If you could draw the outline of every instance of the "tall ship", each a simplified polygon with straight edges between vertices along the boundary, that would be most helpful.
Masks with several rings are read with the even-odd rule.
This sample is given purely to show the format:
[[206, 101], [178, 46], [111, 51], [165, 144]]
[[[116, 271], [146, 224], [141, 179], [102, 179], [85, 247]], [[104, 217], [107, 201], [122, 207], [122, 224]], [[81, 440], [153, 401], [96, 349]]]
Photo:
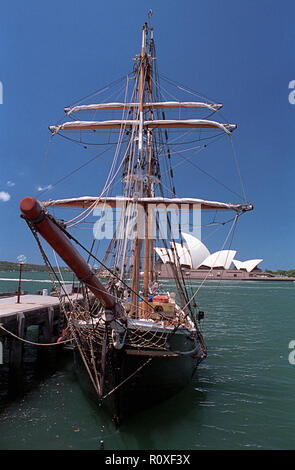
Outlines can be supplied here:
[[[63, 306], [65, 297], [69, 298], [70, 309], [63, 307], [66, 321], [61, 342], [71, 342], [78, 376], [83, 388], [90, 393], [98, 405], [110, 411], [114, 421], [118, 424], [133, 412], [150, 406], [177, 392], [191, 381], [198, 366], [207, 357], [207, 348], [199, 325], [204, 314], [197, 305], [197, 295], [182, 272], [183, 258], [186, 254], [181, 234], [182, 228], [178, 218], [181, 210], [187, 219], [192, 211], [227, 211], [235, 223], [240, 215], [252, 209], [252, 204], [211, 201], [194, 197], [179, 197], [175, 190], [171, 148], [182, 140], [185, 152], [189, 152], [193, 142], [200, 148], [206, 146], [209, 139], [220, 135], [231, 136], [236, 124], [222, 123], [216, 117], [222, 104], [192, 99], [193, 93], [189, 92], [190, 100], [167, 99], [168, 94], [161, 88], [156, 56], [153, 28], [145, 23], [142, 28], [140, 53], [135, 57], [133, 71], [120, 81], [121, 95], [117, 94], [119, 82], [114, 82], [89, 98], [65, 108], [65, 117], [59, 124], [49, 126], [52, 140], [61, 137], [93, 150], [94, 145], [112, 145], [113, 157], [106, 182], [100, 193], [92, 195], [71, 194], [68, 198], [39, 200], [33, 197], [24, 197], [20, 203], [21, 213], [34, 236], [52, 279], [54, 295], [58, 295]], [[48, 244], [75, 275], [77, 299], [65, 287], [46, 253]], [[159, 281], [156, 266], [159, 250], [164, 250], [170, 258], [174, 282], [167, 287]], [[73, 234], [74, 229], [85, 224], [96, 216], [91, 243], [83, 241]], [[121, 96], [121, 100], [105, 100], [105, 90], [110, 97]], [[98, 254], [97, 245], [105, 251], [102, 255]], [[69, 209], [77, 212], [69, 218]], [[174, 84], [167, 79], [167, 87]], [[92, 99], [103, 96], [102, 101]], [[62, 210], [62, 217], [55, 215]], [[119, 184], [122, 189], [117, 196]]]

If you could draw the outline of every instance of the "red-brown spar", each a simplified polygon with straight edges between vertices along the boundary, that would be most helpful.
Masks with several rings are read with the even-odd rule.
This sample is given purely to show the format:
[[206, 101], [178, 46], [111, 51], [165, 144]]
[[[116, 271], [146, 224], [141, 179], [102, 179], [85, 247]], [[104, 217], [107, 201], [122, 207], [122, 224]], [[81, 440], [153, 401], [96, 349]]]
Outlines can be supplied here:
[[75, 273], [80, 281], [85, 283], [90, 290], [101, 302], [106, 309], [113, 309], [115, 306], [115, 300], [107, 291], [104, 286], [99, 280], [88, 264], [80, 254], [77, 249], [73, 246], [67, 237], [58, 225], [51, 220], [39, 202], [34, 197], [26, 197], [21, 200], [20, 207], [21, 211], [25, 218], [31, 223], [47, 242], [58, 254], [63, 260]]

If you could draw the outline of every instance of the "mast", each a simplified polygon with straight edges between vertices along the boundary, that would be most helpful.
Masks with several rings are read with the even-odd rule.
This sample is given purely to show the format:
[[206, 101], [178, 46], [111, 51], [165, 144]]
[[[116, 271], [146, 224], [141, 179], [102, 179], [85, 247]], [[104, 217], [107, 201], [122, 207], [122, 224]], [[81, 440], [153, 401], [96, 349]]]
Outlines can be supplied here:
[[[140, 60], [140, 76], [139, 99], [139, 121], [138, 144], [138, 171], [141, 171], [143, 152], [143, 133], [144, 115], [143, 116], [144, 103], [145, 68], [146, 43], [147, 31], [147, 24], [145, 23], [142, 28], [142, 42]], [[132, 312], [136, 314], [138, 305], [138, 297], [135, 293], [139, 291], [140, 257], [141, 251], [141, 241], [138, 237], [138, 227], [136, 227], [136, 237], [134, 241], [133, 262], [133, 279]], [[142, 181], [136, 178], [135, 185], [135, 199], [142, 195]]]
[[[149, 289], [149, 285], [152, 280], [153, 272], [153, 251], [152, 226], [153, 222], [152, 217], [152, 211], [149, 212], [149, 207], [146, 203], [145, 208], [145, 234], [144, 257], [144, 267], [143, 290], [144, 306], [148, 306]], [[153, 130], [147, 130], [147, 138], [146, 159], [147, 165], [146, 182], [145, 197], [153, 197], [152, 184], [152, 170], [153, 148]], [[154, 47], [153, 40], [153, 29], [151, 29], [150, 52], [150, 56], [146, 71], [147, 72], [146, 77], [149, 94], [149, 103], [153, 104], [153, 96], [152, 92], [153, 86], [153, 51]], [[151, 105], [149, 109], [149, 121], [153, 120], [153, 109]], [[151, 223], [151, 227], [149, 227], [149, 223]], [[147, 308], [145, 313], [148, 313]]]
[[[150, 250], [149, 227], [149, 210], [147, 204], [145, 207], [145, 233], [144, 256], [144, 270], [143, 287], [143, 291], [144, 305], [147, 306], [148, 299], [149, 295], [149, 289], [150, 267]], [[145, 196], [151, 197], [150, 190], [151, 161], [152, 143], [152, 131], [148, 131], [147, 140], [147, 146], [146, 153], [147, 165], [146, 192]], [[150, 66], [147, 70], [147, 77], [149, 89], [149, 102], [152, 102], [151, 85], [152, 64], [152, 60], [150, 56]], [[150, 108], [149, 115], [149, 119], [153, 118], [152, 117], [152, 113]], [[151, 49], [150, 52], [151, 55]]]
[[145, 22], [142, 29], [142, 43], [141, 54], [140, 81], [139, 110], [139, 123], [138, 150], [138, 154], [139, 160], [141, 160], [143, 151], [143, 129], [144, 117], [143, 115], [144, 97], [145, 74], [146, 76], [145, 66], [146, 42], [147, 30], [147, 25]]
[[[146, 306], [148, 302], [149, 292], [149, 284], [152, 280], [153, 265], [152, 267], [153, 255], [152, 222], [152, 212], [149, 213], [149, 208], [147, 204], [145, 207], [145, 239], [144, 262], [143, 294], [145, 303], [143, 304]], [[151, 179], [152, 173], [153, 143], [153, 131], [148, 129], [147, 142], [147, 154], [146, 152], [147, 164], [146, 192], [145, 196], [149, 197], [153, 196], [151, 189], [152, 183]], [[153, 104], [152, 86], [153, 88], [153, 29], [151, 29], [150, 56], [150, 60], [148, 70], [148, 76], [147, 76], [149, 95], [149, 103]], [[149, 120], [153, 120], [153, 115], [152, 106], [149, 109]], [[149, 227], [149, 223], [151, 223], [151, 227]]]
[[[154, 50], [153, 28], [151, 28], [151, 33], [150, 56], [150, 63], [149, 86], [149, 101], [152, 102], [153, 100], [153, 72]], [[149, 220], [151, 224], [150, 228], [149, 249], [149, 282], [151, 283], [153, 280], [153, 221], [152, 214]], [[153, 152], [153, 133], [149, 132], [150, 141], [149, 152], [149, 174], [152, 174], [153, 166], [152, 162], [154, 157]], [[150, 192], [148, 195], [148, 197], [154, 196], [153, 183], [151, 182]], [[153, 116], [153, 111], [150, 107], [149, 116], [150, 121]]]

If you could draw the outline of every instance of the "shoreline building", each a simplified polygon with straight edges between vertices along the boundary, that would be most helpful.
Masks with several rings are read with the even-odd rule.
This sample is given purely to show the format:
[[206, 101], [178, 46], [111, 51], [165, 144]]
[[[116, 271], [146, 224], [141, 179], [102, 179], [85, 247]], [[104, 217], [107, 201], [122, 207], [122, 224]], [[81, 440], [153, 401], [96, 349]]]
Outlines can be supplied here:
[[222, 250], [212, 253], [208, 249], [199, 239], [187, 233], [181, 233], [185, 242], [179, 243], [170, 242], [170, 248], [166, 248], [154, 247], [159, 259], [156, 263], [156, 271], [159, 278], [172, 278], [174, 265], [180, 265], [184, 277], [195, 279], [227, 279], [238, 280], [257, 279], [264, 280], [273, 276], [263, 272], [258, 266], [264, 259], [252, 259], [244, 261], [234, 259], [238, 251], [232, 250]]

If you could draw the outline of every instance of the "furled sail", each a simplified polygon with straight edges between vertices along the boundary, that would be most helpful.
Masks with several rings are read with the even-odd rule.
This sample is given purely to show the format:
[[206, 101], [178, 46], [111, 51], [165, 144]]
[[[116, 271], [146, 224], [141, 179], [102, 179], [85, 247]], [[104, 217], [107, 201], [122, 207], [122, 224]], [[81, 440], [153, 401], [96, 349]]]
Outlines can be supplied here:
[[229, 134], [236, 129], [237, 125], [235, 124], [224, 124], [214, 121], [207, 120], [203, 119], [188, 119], [186, 120], [160, 120], [144, 121], [144, 127], [151, 128], [167, 128], [165, 129], [172, 128], [218, 128], [222, 130], [226, 133]]
[[71, 129], [90, 129], [88, 130], [95, 129], [111, 129], [130, 128], [133, 126], [138, 126], [139, 122], [138, 120], [109, 120], [107, 121], [74, 121], [66, 122], [60, 125], [49, 126], [49, 130], [54, 134], [58, 133], [60, 130]]
[[[222, 108], [222, 104], [213, 104], [202, 102], [189, 102], [168, 101], [164, 102], [150, 102], [144, 103], [143, 108], [155, 109], [194, 108], [204, 108], [213, 111], [217, 111]], [[68, 116], [74, 112], [83, 111], [106, 110], [124, 110], [132, 108], [138, 108], [140, 104], [136, 102], [134, 103], [112, 102], [114, 103], [101, 103], [85, 105], [81, 105], [70, 107], [63, 108], [65, 112]]]
[[[143, 122], [143, 128], [149, 129], [158, 128], [167, 128], [165, 129], [174, 128], [219, 128], [227, 134], [231, 134], [231, 132], [237, 128], [236, 124], [224, 124], [214, 121], [202, 119], [170, 120], [163, 119], [161, 120], [151, 120]], [[72, 121], [66, 122], [60, 125], [56, 125], [48, 126], [53, 135], [62, 130], [71, 129], [87, 130], [96, 129], [112, 129], [131, 128], [134, 126], [139, 126], [140, 122], [139, 120], [110, 120], [106, 121]]]
[[83, 197], [63, 199], [43, 201], [43, 205], [46, 207], [52, 206], [57, 207], [80, 207], [84, 208], [94, 206], [104, 205], [106, 204], [112, 207], [126, 207], [127, 204], [136, 203], [142, 205], [158, 205], [163, 204], [166, 206], [173, 205], [180, 208], [183, 205], [188, 205], [192, 208], [199, 204], [199, 209], [208, 209], [233, 210], [237, 212], [242, 212], [252, 210], [253, 206], [250, 204], [236, 204], [192, 198], [180, 198], [154, 197], [142, 197], [137, 199], [136, 201], [132, 198], [122, 196], [112, 197], [81, 196]]

